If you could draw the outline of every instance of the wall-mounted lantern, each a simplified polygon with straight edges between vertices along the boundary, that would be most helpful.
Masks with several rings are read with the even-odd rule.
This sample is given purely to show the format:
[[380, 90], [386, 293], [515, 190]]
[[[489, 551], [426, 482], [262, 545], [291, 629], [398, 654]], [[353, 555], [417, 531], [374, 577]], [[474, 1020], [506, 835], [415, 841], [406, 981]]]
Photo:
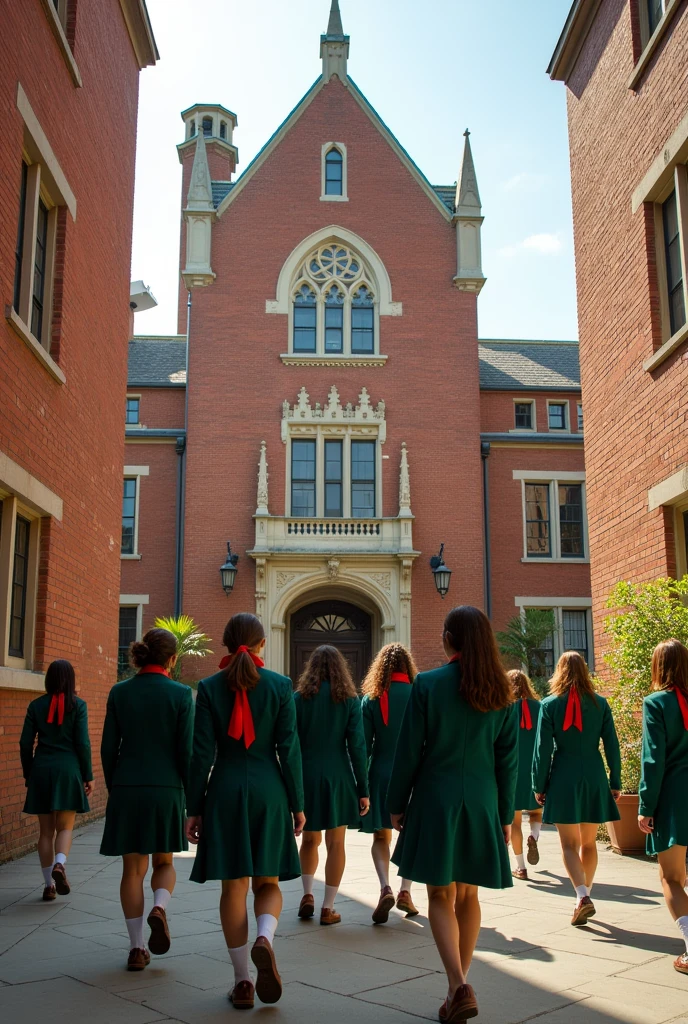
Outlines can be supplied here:
[[442, 542], [438, 556], [433, 556], [430, 560], [430, 564], [433, 575], [436, 588], [443, 600], [449, 590], [452, 570], [446, 566], [443, 558], [444, 546]]
[[239, 555], [231, 553], [231, 544], [228, 540], [227, 545], [227, 557], [226, 561], [219, 571], [221, 576], [222, 586], [224, 591], [227, 596], [231, 593], [234, 587], [237, 574], [237, 564], [239, 559]]

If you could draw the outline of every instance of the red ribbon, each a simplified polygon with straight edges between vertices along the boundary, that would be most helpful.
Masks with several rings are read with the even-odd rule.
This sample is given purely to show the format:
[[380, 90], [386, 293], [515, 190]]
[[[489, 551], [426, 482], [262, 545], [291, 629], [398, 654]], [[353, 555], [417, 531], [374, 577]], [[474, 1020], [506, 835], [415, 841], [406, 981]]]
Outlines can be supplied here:
[[[247, 750], [255, 740], [255, 730], [247, 692], [243, 690], [236, 690], [235, 695], [234, 705], [228, 729], [228, 736], [239, 741], [243, 737], [244, 745]], [[259, 657], [251, 652], [245, 645], [241, 645], [234, 654], [230, 654], [221, 660], [220, 669], [228, 666], [236, 654], [248, 654], [256, 667], [264, 668], [264, 661]]]
[[685, 729], [688, 730], [688, 701], [684, 693], [677, 687], [673, 687], [674, 691], [676, 694], [681, 712]]
[[[384, 690], [380, 697], [380, 709], [384, 725], [388, 727], [389, 717], [389, 697], [388, 690]], [[390, 677], [390, 682], [402, 682], [408, 684], [412, 683], [407, 673], [393, 672]]]
[[532, 730], [532, 718], [531, 713], [527, 699], [523, 698], [521, 701], [521, 709], [520, 728], [528, 731]]
[[582, 732], [583, 727], [582, 722], [582, 710], [580, 696], [576, 688], [572, 686], [569, 692], [563, 727], [565, 732], [573, 726]]
[[163, 674], [169, 678], [169, 674], [167, 670], [163, 666], [152, 664], [140, 668], [137, 675], [144, 674]]
[[448, 663], [460, 662], [462, 658], [462, 657], [461, 653], [457, 653], [451, 658], [450, 658]]
[[51, 699], [47, 720], [50, 725], [53, 722], [57, 713], [57, 723], [60, 727], [64, 722], [65, 704], [65, 696], [63, 692], [58, 695], [54, 694]]

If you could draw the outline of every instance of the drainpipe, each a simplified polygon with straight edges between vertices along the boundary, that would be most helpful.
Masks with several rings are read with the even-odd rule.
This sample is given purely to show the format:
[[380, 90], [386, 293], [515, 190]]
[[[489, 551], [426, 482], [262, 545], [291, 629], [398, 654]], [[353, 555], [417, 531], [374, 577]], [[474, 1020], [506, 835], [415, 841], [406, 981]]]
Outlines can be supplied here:
[[486, 616], [491, 619], [492, 614], [491, 567], [490, 522], [489, 491], [489, 481], [488, 460], [491, 448], [490, 442], [481, 441], [481, 454], [483, 474], [484, 533], [484, 600]]
[[177, 478], [176, 513], [176, 546], [175, 569], [175, 615], [179, 616], [182, 612], [183, 594], [183, 567], [185, 536], [185, 494], [186, 472], [186, 446], [188, 433], [189, 373], [189, 345], [192, 299], [191, 291], [188, 291], [187, 304], [187, 320], [185, 370], [186, 374], [184, 420], [184, 437], [177, 437], [176, 452], [178, 457]]

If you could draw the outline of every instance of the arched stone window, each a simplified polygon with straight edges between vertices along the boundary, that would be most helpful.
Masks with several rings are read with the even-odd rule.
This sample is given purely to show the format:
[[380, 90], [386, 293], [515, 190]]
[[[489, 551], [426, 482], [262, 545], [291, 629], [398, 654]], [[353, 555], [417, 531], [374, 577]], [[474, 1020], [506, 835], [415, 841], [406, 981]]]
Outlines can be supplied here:
[[317, 317], [316, 292], [305, 282], [296, 292], [294, 299], [293, 334], [293, 352], [298, 353], [316, 353], [316, 339]]
[[212, 117], [204, 117], [202, 121], [202, 127], [203, 133], [205, 137], [213, 137], [213, 121]]
[[335, 142], [327, 142], [321, 148], [321, 201], [348, 201], [348, 180], [347, 149], [343, 143]]

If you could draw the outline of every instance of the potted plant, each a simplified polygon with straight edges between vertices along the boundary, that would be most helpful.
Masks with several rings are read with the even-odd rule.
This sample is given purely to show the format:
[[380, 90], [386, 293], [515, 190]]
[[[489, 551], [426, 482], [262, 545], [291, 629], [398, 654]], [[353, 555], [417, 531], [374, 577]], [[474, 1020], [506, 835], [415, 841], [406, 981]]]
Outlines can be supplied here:
[[638, 584], [622, 581], [612, 589], [608, 602], [611, 613], [604, 622], [611, 641], [605, 659], [612, 672], [614, 684], [610, 700], [621, 748], [622, 768], [622, 794], [619, 801], [620, 821], [607, 823], [613, 849], [620, 853], [642, 853], [645, 849], [645, 839], [637, 824], [641, 767], [642, 700], [651, 690], [651, 663], [653, 650], [659, 642], [672, 638], [688, 644], [688, 607], [685, 602], [688, 591], [688, 575], [679, 580], [664, 578]]
[[[178, 681], [188, 682], [182, 679], [183, 659], [187, 657], [204, 657], [213, 653], [209, 646], [210, 637], [201, 631], [191, 616], [183, 614], [179, 616], [156, 618], [154, 624], [156, 628], [166, 629], [175, 636], [177, 643], [177, 661], [172, 672], [172, 678]], [[188, 684], [195, 688], [194, 681]]]

